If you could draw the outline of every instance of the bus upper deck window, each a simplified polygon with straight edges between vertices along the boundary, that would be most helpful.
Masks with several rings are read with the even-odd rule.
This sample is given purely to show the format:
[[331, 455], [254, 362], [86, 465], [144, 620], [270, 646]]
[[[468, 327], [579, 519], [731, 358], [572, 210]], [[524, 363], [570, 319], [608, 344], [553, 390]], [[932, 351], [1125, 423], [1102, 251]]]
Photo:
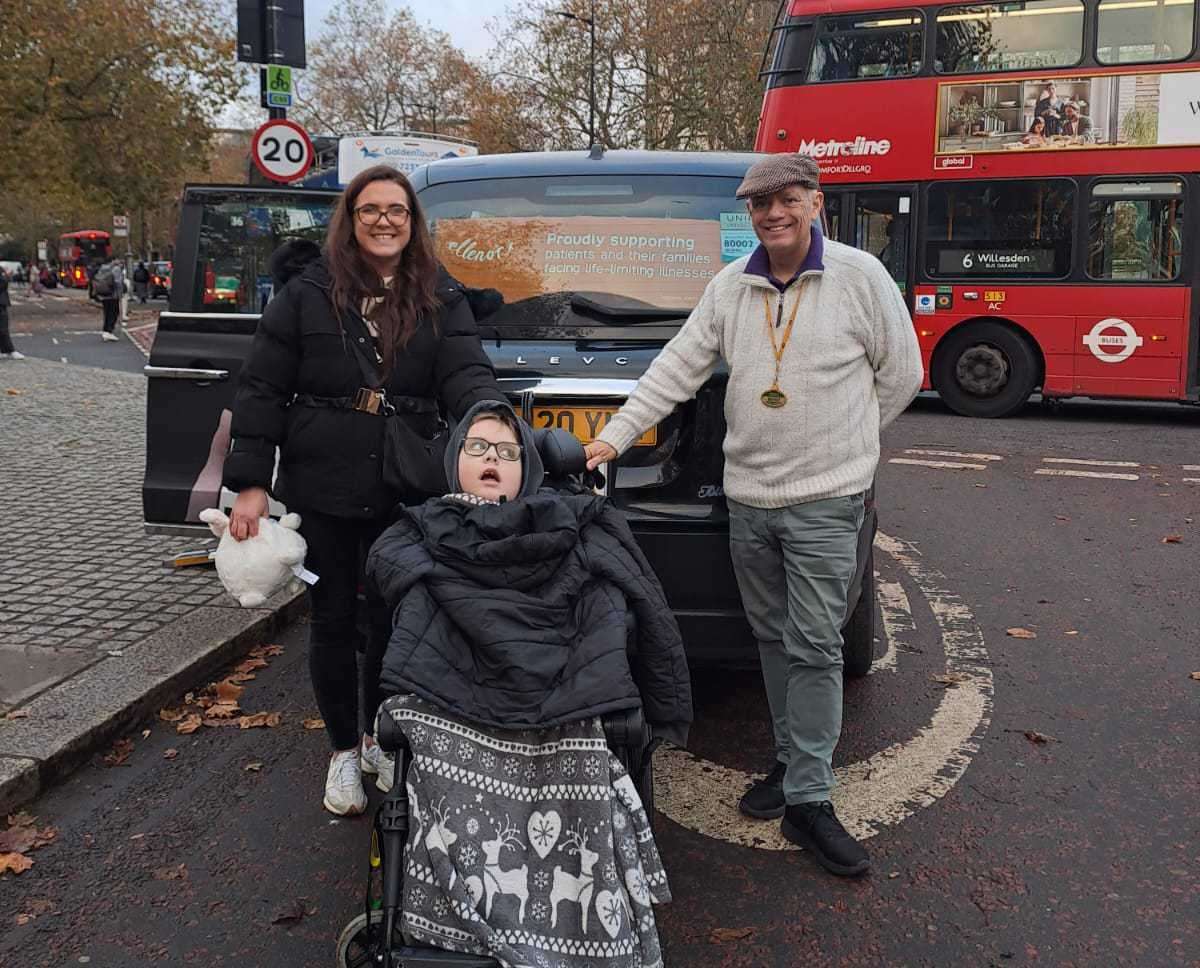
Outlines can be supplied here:
[[1099, 0], [1097, 31], [1097, 57], [1100, 63], [1111, 64], [1165, 62], [1183, 60], [1191, 53], [1196, 0]]
[[923, 45], [923, 17], [919, 11], [901, 11], [828, 17], [821, 20], [813, 52], [809, 73], [810, 82], [905, 76], [917, 74], [921, 69]]
[[937, 15], [936, 70], [947, 74], [1068, 67], [1078, 64], [1082, 60], [1085, 10], [1083, 0], [1025, 0], [1021, 2], [981, 4], [943, 8]]

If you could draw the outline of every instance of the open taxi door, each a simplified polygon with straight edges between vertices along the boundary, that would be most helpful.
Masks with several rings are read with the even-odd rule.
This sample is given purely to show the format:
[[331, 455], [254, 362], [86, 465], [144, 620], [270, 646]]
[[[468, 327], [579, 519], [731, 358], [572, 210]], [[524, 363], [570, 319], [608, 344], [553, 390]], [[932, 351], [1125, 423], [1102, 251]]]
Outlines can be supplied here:
[[145, 476], [143, 486], [144, 523], [149, 534], [198, 534], [209, 529], [198, 520], [201, 509], [231, 504], [231, 495], [221, 495], [221, 476], [230, 441], [230, 409], [239, 372], [249, 350], [261, 312], [274, 294], [267, 263], [272, 253], [286, 240], [301, 238], [323, 243], [336, 191], [310, 189], [207, 186], [185, 187], [176, 239], [169, 309], [161, 314], [146, 373], [148, 379]]

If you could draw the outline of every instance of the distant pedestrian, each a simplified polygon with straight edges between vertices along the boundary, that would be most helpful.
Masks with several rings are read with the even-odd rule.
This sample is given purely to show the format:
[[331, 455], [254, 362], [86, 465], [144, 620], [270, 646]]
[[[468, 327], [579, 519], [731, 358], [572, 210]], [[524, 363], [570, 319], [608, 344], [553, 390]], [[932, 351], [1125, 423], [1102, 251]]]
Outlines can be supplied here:
[[150, 273], [144, 263], [139, 261], [132, 274], [134, 293], [142, 305], [147, 302]]
[[103, 310], [103, 327], [101, 338], [105, 341], [116, 341], [120, 338], [114, 333], [120, 314], [120, 301], [124, 286], [124, 278], [123, 269], [119, 261], [115, 260], [100, 266], [94, 274], [90, 282], [89, 297], [100, 302]]
[[41, 295], [43, 288], [40, 277], [40, 266], [35, 262], [29, 263], [28, 277], [30, 290], [32, 295], [37, 296]]
[[11, 302], [9, 294], [9, 278], [4, 269], [0, 267], [0, 358], [18, 360], [26, 358], [20, 352], [16, 351], [9, 332], [9, 309]]

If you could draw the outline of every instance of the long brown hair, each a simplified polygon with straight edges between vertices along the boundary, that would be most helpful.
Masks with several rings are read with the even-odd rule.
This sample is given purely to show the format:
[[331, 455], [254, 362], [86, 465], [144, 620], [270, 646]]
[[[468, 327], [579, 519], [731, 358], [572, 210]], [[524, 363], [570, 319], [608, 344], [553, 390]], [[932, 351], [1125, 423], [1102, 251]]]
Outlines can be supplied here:
[[[422, 316], [433, 314], [440, 307], [436, 294], [437, 261], [433, 251], [433, 243], [415, 193], [405, 175], [391, 167], [380, 164], [361, 172], [349, 184], [334, 208], [326, 240], [326, 259], [332, 279], [331, 296], [335, 312], [339, 316], [347, 307], [357, 311], [366, 297], [383, 295], [384, 299], [373, 320], [378, 330], [385, 377], [390, 373], [397, 353], [403, 350], [418, 328]], [[355, 237], [354, 210], [358, 196], [368, 184], [390, 180], [404, 189], [410, 211], [410, 239], [402, 251], [390, 288], [381, 293], [379, 274], [363, 257]]]

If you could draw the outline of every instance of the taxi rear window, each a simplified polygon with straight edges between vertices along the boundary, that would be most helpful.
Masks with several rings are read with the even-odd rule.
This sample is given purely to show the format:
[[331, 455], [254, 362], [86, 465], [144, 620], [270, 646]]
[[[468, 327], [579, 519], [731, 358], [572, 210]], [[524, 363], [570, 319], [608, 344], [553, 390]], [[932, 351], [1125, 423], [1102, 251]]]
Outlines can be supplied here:
[[434, 236], [438, 256], [449, 272], [466, 285], [499, 289], [509, 304], [565, 292], [619, 305], [690, 309], [696, 305], [708, 281], [727, 264], [752, 250], [757, 243], [743, 203], [733, 197], [740, 179], [720, 176], [615, 176], [508, 178], [436, 185], [421, 192], [420, 200]]

